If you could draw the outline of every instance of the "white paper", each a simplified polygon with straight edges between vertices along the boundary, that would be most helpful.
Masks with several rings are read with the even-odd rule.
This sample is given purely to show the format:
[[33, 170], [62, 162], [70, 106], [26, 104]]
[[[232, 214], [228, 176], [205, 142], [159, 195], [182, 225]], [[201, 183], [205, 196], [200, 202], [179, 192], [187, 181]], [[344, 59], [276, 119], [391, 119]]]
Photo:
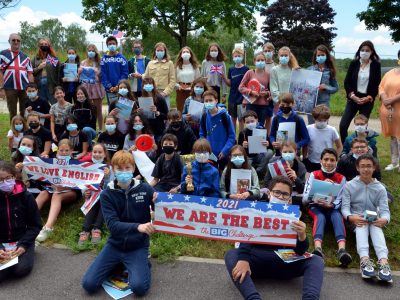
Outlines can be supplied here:
[[18, 257], [16, 257], [6, 263], [4, 264], [0, 264], [0, 271], [10, 267], [14, 265], [18, 264]]
[[153, 179], [151, 175], [153, 171], [155, 165], [150, 159], [145, 152], [137, 150], [132, 152], [135, 162], [135, 163], [139, 170], [141, 174], [146, 180], [149, 184]]
[[252, 136], [263, 136], [266, 140], [267, 134], [267, 129], [260, 129], [254, 128], [252, 131]]
[[152, 97], [138, 97], [139, 105], [140, 108], [142, 109], [145, 116], [150, 119], [154, 119], [155, 118], [155, 114], [150, 109], [150, 107], [154, 105]]
[[295, 140], [296, 126], [296, 122], [281, 122], [283, 123], [279, 123], [278, 132], [277, 131], [276, 141], [281, 142], [289, 140], [294, 142]]
[[230, 190], [230, 194], [237, 194], [237, 193], [241, 194], [248, 191], [250, 189], [251, 185], [251, 170], [247, 169], [231, 169], [231, 177]]
[[266, 153], [267, 151], [267, 147], [263, 145], [262, 146], [262, 141], [264, 141], [267, 139], [263, 136], [248, 136], [248, 142], [249, 154], [260, 153]]
[[204, 109], [204, 103], [194, 100], [190, 100], [189, 105], [188, 113], [191, 114], [192, 118], [192, 119], [199, 120], [200, 120], [201, 117]]
[[42, 191], [37, 188], [28, 188], [27, 191], [34, 194], [38, 194]]

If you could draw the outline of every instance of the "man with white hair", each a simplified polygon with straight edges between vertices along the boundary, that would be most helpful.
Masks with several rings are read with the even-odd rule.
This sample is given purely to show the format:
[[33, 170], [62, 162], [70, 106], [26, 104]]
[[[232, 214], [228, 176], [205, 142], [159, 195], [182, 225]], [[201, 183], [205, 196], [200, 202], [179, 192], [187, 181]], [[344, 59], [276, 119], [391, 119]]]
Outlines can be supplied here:
[[32, 65], [29, 57], [20, 50], [21, 46], [21, 39], [20, 35], [16, 33], [12, 33], [9, 37], [10, 48], [0, 52], [0, 97], [2, 98], [6, 97], [8, 110], [9, 110], [10, 120], [17, 114], [17, 104], [19, 101], [19, 112], [22, 117], [24, 114], [26, 97], [27, 97], [25, 90], [29, 82], [34, 82]]

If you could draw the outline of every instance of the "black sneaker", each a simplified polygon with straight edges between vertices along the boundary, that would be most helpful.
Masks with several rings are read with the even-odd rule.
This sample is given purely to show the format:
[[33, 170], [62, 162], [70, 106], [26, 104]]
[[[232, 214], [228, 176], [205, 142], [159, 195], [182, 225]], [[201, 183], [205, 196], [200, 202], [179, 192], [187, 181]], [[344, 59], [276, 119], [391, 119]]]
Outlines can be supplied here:
[[316, 247], [312, 253], [312, 254], [317, 255], [324, 259], [325, 258], [321, 247]]
[[337, 251], [337, 258], [340, 263], [342, 267], [346, 267], [352, 262], [352, 258], [350, 254], [343, 248], [342, 248]]

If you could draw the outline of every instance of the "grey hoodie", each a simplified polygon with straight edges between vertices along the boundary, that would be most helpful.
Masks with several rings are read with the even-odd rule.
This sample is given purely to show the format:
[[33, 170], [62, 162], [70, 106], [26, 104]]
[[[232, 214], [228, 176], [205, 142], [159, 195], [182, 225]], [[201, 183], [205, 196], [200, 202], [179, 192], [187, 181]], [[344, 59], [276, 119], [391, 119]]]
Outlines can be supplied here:
[[379, 181], [375, 179], [371, 183], [367, 184], [360, 180], [360, 176], [356, 176], [354, 179], [346, 183], [342, 195], [342, 202], [341, 211], [344, 218], [354, 214], [363, 215], [365, 210], [369, 210], [378, 212], [379, 217], [387, 219], [388, 223], [390, 220], [390, 214], [387, 197], [387, 193], [385, 188]]

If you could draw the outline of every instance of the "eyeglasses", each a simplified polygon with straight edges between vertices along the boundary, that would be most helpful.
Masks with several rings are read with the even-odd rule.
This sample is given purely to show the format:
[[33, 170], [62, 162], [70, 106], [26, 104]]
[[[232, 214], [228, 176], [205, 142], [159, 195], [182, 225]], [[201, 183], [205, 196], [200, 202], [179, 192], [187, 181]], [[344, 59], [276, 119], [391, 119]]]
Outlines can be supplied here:
[[0, 184], [4, 183], [5, 182], [9, 183], [10, 182], [14, 179], [16, 178], [12, 175], [10, 175], [4, 178], [5, 179], [0, 179]]
[[10, 41], [14, 42], [18, 42], [19, 44], [20, 40], [16, 39], [13, 39]]
[[271, 194], [272, 193], [274, 197], [281, 198], [285, 199], [283, 200], [288, 200], [291, 196], [291, 194], [286, 192], [283, 192], [279, 190], [271, 190]]
[[367, 148], [367, 146], [355, 146], [357, 147], [353, 147], [353, 149], [358, 149], [358, 150]]

